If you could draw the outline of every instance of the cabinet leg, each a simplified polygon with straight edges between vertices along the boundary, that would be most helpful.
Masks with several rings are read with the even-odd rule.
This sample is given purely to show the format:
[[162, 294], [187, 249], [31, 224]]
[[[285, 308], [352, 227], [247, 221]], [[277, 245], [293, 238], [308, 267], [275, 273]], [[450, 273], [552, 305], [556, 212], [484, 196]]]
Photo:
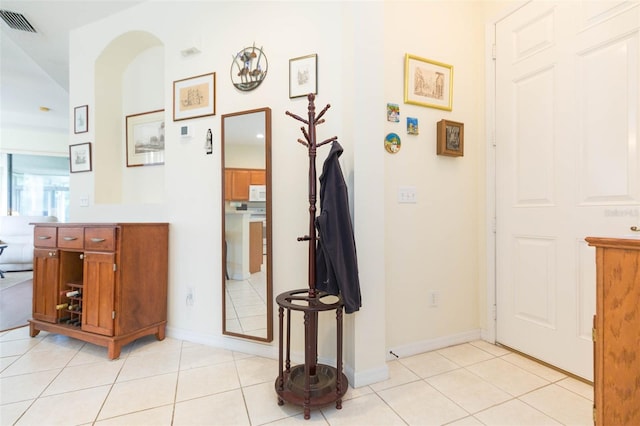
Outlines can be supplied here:
[[115, 342], [110, 342], [108, 345], [108, 356], [110, 360], [113, 360], [119, 358], [120, 356], [121, 351], [121, 347], [119, 343]]
[[165, 339], [165, 325], [161, 325], [163, 326], [158, 327], [158, 329], [156, 333], [155, 334], [155, 338], [156, 336], [157, 340], [161, 341]]
[[32, 323], [30, 323], [30, 337], [34, 337], [38, 335], [40, 332], [40, 330], [35, 328], [34, 324]]
[[304, 419], [306, 420], [310, 419], [310, 409], [309, 407], [305, 407], [304, 410]]

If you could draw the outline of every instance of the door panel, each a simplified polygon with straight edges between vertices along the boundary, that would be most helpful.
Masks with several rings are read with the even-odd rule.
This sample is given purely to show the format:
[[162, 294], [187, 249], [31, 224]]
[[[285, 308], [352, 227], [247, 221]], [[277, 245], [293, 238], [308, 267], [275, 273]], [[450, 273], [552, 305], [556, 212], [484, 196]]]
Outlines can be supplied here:
[[592, 316], [595, 311], [595, 277], [594, 250], [583, 241], [586, 236], [619, 236], [629, 232], [629, 227], [638, 223], [640, 215], [640, 162], [638, 101], [640, 97], [639, 4], [629, 2], [564, 2], [532, 1], [496, 24], [496, 287], [497, 309], [496, 337], [499, 342], [588, 379], [593, 377], [591, 336]]
[[115, 254], [111, 253], [100, 253], [86, 252], [84, 256], [83, 306], [82, 325], [83, 330], [110, 336], [114, 336], [115, 288], [115, 273], [114, 269], [115, 261]]

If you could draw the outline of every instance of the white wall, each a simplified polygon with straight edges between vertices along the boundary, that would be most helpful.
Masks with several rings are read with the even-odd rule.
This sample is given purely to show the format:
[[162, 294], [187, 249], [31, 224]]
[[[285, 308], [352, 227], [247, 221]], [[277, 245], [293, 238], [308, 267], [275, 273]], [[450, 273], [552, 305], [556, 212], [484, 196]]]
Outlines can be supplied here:
[[[308, 230], [307, 152], [298, 142], [300, 123], [283, 114], [287, 111], [306, 116], [306, 98], [288, 99], [288, 59], [313, 53], [318, 54], [318, 111], [330, 102], [325, 123], [318, 128], [318, 140], [337, 135], [346, 152], [340, 159], [350, 189], [363, 299], [362, 311], [346, 317], [345, 358], [352, 385], [366, 384], [386, 377], [385, 357], [390, 348], [403, 356], [436, 345], [474, 338], [480, 335], [479, 289], [483, 280], [485, 214], [484, 197], [484, 27], [482, 1], [380, 2], [158, 2], [146, 3], [71, 33], [70, 105], [88, 104], [95, 111], [94, 74], [95, 60], [116, 37], [133, 30], [147, 32], [161, 41], [164, 51], [164, 116], [171, 117], [173, 81], [216, 71], [217, 115], [188, 121], [195, 135], [190, 141], [178, 138], [178, 125], [167, 118], [165, 163], [162, 167], [166, 201], [153, 204], [95, 204], [94, 173], [75, 174], [71, 183], [71, 221], [170, 221], [169, 335], [275, 357], [278, 340], [267, 346], [221, 336], [221, 240], [220, 115], [267, 106], [272, 108], [274, 294], [307, 286], [307, 252], [305, 244], [295, 241]], [[452, 112], [403, 104], [403, 62], [405, 52], [454, 65], [454, 99]], [[263, 48], [269, 62], [268, 75], [260, 87], [250, 92], [240, 92], [231, 85], [229, 73], [233, 53], [254, 43]], [[435, 156], [435, 123], [443, 118], [465, 122], [465, 155], [461, 159]], [[321, 319], [320, 358], [333, 357], [333, 318]], [[399, 154], [389, 155], [383, 149], [384, 135], [391, 130], [402, 135], [404, 144]], [[397, 186], [417, 186], [418, 204], [397, 204]], [[401, 105], [401, 124], [386, 123], [385, 108], [387, 101]], [[408, 137], [404, 129], [406, 116], [419, 117], [420, 135]], [[205, 155], [204, 143], [208, 127], [214, 134], [214, 155]], [[440, 307], [426, 308], [426, 295], [432, 290], [440, 293]], [[302, 351], [302, 323], [295, 331], [294, 351]], [[184, 58], [180, 51], [194, 45], [203, 52]], [[186, 287], [194, 288], [194, 306], [186, 306]], [[91, 207], [79, 207], [79, 196], [89, 195]], [[329, 147], [321, 148], [317, 162], [319, 170]], [[70, 143], [82, 142], [72, 134]], [[90, 126], [89, 140], [96, 135]]]

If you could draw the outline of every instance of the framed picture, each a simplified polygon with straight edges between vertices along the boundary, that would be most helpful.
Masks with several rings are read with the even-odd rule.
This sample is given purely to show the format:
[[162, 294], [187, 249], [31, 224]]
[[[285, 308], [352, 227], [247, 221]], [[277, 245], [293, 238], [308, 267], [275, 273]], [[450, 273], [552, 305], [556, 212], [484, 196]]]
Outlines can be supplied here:
[[84, 143], [72, 145], [69, 146], [69, 151], [70, 173], [84, 172], [92, 171], [91, 147], [91, 143], [87, 142], [88, 143]]
[[127, 167], [129, 167], [164, 164], [165, 124], [164, 110], [153, 111], [126, 116], [126, 135], [127, 157]]
[[453, 66], [439, 62], [408, 54], [405, 55], [405, 63], [404, 100], [405, 103], [440, 109], [450, 111], [452, 110], [453, 88]]
[[454, 156], [463, 156], [464, 148], [464, 123], [445, 120], [442, 120], [437, 123], [437, 155]]
[[79, 106], [74, 108], [74, 133], [76, 134], [88, 132], [88, 105]]
[[293, 98], [305, 96], [309, 94], [317, 94], [317, 54], [312, 54], [310, 55], [294, 58], [289, 60], [289, 97]]
[[216, 89], [215, 85], [216, 81], [216, 72], [180, 80], [174, 81], [173, 85], [174, 89], [173, 101], [174, 105], [173, 112], [173, 121], [177, 121], [206, 116], [211, 116], [216, 114]]

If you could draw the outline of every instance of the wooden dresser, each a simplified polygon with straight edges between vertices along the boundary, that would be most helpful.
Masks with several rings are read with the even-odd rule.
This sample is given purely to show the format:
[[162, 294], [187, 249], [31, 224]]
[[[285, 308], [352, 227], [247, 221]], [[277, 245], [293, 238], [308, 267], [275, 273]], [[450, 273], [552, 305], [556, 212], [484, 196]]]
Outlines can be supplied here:
[[30, 334], [33, 338], [42, 330], [65, 335], [95, 344], [107, 347], [109, 359], [119, 358], [122, 347], [140, 337], [153, 334], [159, 340], [164, 340], [167, 314], [168, 253], [168, 223], [36, 223], [34, 229], [33, 309], [30, 324]]
[[597, 426], [622, 425], [640, 425], [640, 239], [621, 239], [588, 237], [585, 241], [596, 248], [597, 285], [596, 290], [596, 314], [594, 319], [594, 421]]

